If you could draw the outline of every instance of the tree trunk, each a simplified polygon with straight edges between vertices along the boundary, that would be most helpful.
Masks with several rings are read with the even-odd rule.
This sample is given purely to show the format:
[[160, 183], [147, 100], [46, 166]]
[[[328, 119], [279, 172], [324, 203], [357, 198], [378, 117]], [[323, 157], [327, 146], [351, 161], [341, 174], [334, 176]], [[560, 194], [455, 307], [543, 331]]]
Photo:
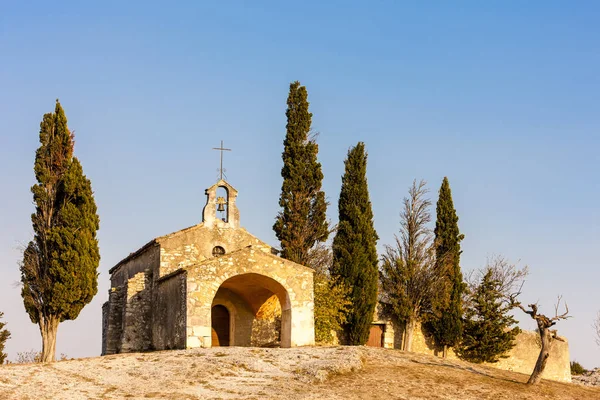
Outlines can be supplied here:
[[443, 347], [443, 358], [447, 358], [447, 353], [448, 347], [449, 346], [445, 345]]
[[413, 334], [415, 326], [415, 321], [413, 318], [409, 318], [406, 322], [405, 327], [404, 341], [403, 346], [403, 350], [408, 352], [412, 351], [412, 346]]
[[532, 373], [527, 383], [528, 385], [532, 385], [536, 384], [540, 382], [542, 378], [542, 374], [545, 368], [549, 354], [552, 341], [551, 335], [548, 328], [541, 328], [541, 326], [538, 330], [541, 340], [541, 347], [539, 355], [536, 364]]
[[54, 362], [56, 353], [56, 338], [59, 321], [55, 316], [51, 316], [47, 318], [40, 320], [39, 326], [42, 338], [42, 347], [41, 362]]

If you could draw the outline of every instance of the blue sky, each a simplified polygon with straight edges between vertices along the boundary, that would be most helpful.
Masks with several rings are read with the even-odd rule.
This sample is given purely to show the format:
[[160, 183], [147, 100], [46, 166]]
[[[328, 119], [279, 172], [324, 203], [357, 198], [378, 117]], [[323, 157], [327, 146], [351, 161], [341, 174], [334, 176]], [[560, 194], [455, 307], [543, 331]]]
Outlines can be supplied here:
[[[0, 199], [0, 308], [14, 337], [6, 344], [11, 359], [17, 352], [40, 347], [39, 332], [24, 312], [18, 287], [19, 246], [30, 239], [32, 168], [42, 114], [53, 110], [55, 98], [60, 98], [76, 136], [76, 152], [92, 182], [101, 219], [99, 293], [76, 320], [59, 326], [58, 351], [77, 357], [99, 355], [101, 343], [101, 305], [107, 298], [109, 268], [150, 239], [200, 222], [205, 189], [217, 179], [218, 152], [210, 150], [222, 139], [233, 151], [224, 155], [228, 179], [238, 190], [242, 225], [271, 244], [278, 245], [271, 228], [278, 209], [282, 143], [285, 131], [285, 104], [289, 83], [295, 79], [307, 86], [324, 174], [323, 186], [331, 205], [327, 214], [334, 224], [344, 158], [349, 147], [364, 140], [369, 153], [368, 176], [380, 248], [391, 243], [399, 228], [400, 205], [413, 179], [427, 179], [434, 203], [443, 177], [448, 175], [464, 235], [462, 265], [465, 271], [483, 266], [489, 256], [500, 254], [531, 269], [521, 297], [524, 302], [540, 301], [543, 311], [552, 313], [557, 294], [563, 294], [574, 317], [557, 325], [570, 341], [571, 357], [587, 367], [600, 366], [600, 349], [593, 341], [591, 322], [600, 307], [600, 267], [597, 254], [600, 247], [600, 113], [599, 5], [594, 2], [518, 2], [514, 1], [410, 2], [176, 2], [65, 2], [3, 2], [0, 6], [0, 163], [3, 194]], [[534, 328], [530, 320], [519, 314], [523, 328]]]

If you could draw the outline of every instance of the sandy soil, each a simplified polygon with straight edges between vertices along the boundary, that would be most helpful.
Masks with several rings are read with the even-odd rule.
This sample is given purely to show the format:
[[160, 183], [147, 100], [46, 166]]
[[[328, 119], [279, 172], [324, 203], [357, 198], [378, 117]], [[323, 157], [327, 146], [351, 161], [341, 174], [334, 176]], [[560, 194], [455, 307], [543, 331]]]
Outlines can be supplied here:
[[0, 366], [0, 399], [145, 399], [149, 398], [172, 399], [289, 399], [466, 399], [600, 399], [600, 389], [544, 381], [542, 385], [535, 387], [525, 386], [527, 376], [456, 361], [448, 361], [430, 356], [391, 350], [356, 347], [327, 347], [283, 349], [238, 348], [234, 347], [119, 355], [57, 362], [53, 364], [10, 365]]

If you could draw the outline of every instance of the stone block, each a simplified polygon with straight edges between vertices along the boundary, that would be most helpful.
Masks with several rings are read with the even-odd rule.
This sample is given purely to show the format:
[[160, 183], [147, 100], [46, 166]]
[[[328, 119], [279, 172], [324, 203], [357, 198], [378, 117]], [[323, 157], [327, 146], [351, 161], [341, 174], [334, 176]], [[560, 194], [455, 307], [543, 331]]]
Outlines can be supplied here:
[[201, 347], [201, 342], [199, 338], [195, 336], [188, 336], [187, 339], [186, 347], [189, 348], [197, 348]]

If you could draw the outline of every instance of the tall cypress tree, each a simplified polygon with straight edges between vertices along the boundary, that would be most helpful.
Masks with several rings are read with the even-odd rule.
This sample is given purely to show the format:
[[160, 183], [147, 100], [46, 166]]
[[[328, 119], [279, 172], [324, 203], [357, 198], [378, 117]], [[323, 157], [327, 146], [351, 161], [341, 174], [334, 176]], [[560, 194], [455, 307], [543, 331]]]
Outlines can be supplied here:
[[42, 338], [42, 362], [54, 361], [57, 329], [60, 322], [75, 319], [86, 304], [90, 302], [97, 291], [97, 270], [100, 258], [96, 233], [99, 228], [99, 220], [90, 182], [83, 173], [82, 165], [73, 155], [73, 135], [68, 129], [66, 115], [57, 99], [54, 113], [45, 114], [40, 125], [40, 146], [36, 152], [34, 169], [37, 182], [31, 189], [36, 208], [32, 218], [34, 237], [25, 250], [20, 268], [24, 304], [32, 322], [39, 325]]
[[481, 282], [471, 295], [465, 314], [464, 334], [457, 351], [460, 357], [469, 361], [478, 363], [485, 362], [495, 363], [501, 358], [507, 358], [506, 353], [515, 346], [514, 340], [520, 329], [514, 326], [517, 322], [509, 313], [512, 307], [504, 301], [500, 288], [500, 282], [494, 279], [492, 270], [488, 269]]
[[329, 227], [326, 218], [326, 210], [327, 204], [324, 193], [321, 189], [323, 175], [320, 164], [317, 160], [318, 146], [310, 135], [312, 115], [309, 111], [308, 95], [306, 88], [297, 81], [290, 84], [286, 115], [287, 116], [286, 135], [284, 142], [282, 177], [283, 181], [279, 204], [282, 209], [278, 214], [273, 228], [281, 244], [282, 252], [282, 257], [304, 265], [308, 264], [309, 252], [316, 243], [325, 241], [329, 234]]
[[444, 349], [443, 355], [446, 356], [448, 347], [455, 346], [460, 340], [462, 333], [462, 295], [465, 289], [460, 266], [460, 243], [464, 237], [459, 231], [458, 218], [453, 202], [452, 195], [448, 179], [444, 177], [440, 190], [436, 210], [437, 216], [435, 230], [436, 270], [446, 278], [442, 280], [438, 293], [439, 297], [438, 302], [437, 316], [434, 316], [431, 325], [436, 343]]
[[373, 315], [377, 300], [378, 266], [378, 259], [376, 245], [378, 237], [373, 224], [373, 214], [369, 195], [366, 175], [367, 159], [364, 143], [360, 142], [349, 150], [345, 163], [345, 172], [342, 178], [342, 184], [338, 206], [339, 212], [339, 219], [338, 228], [332, 244], [333, 256], [332, 275], [337, 277], [351, 289], [350, 298], [352, 305], [345, 328], [350, 344], [355, 345], [364, 345], [368, 339], [370, 327], [373, 320]]

